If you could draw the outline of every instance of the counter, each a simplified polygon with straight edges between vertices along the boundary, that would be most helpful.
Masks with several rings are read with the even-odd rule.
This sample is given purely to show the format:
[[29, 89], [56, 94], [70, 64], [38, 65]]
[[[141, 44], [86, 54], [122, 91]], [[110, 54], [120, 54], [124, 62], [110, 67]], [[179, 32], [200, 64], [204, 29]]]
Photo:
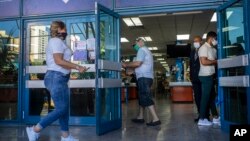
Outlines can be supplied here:
[[193, 102], [193, 96], [192, 83], [190, 82], [171, 82], [169, 83], [171, 95], [171, 100], [174, 102]]
[[121, 101], [123, 101], [131, 99], [137, 99], [137, 88], [136, 83], [127, 83], [126, 86], [123, 82], [122, 84], [121, 95]]

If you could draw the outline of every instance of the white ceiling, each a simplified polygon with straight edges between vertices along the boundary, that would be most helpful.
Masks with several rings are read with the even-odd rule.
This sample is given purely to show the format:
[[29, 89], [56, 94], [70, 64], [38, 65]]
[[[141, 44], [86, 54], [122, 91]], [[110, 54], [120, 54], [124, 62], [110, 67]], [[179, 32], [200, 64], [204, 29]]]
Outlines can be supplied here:
[[[209, 31], [216, 31], [216, 26], [217, 28], [216, 22], [210, 22], [213, 15], [214, 11], [203, 11], [202, 13], [196, 14], [190, 14], [178, 15], [168, 14], [164, 16], [160, 16], [146, 17], [138, 15], [132, 16], [130, 17], [139, 17], [143, 25], [142, 27], [128, 27], [122, 19], [121, 22], [121, 26], [122, 28], [121, 33], [121, 37], [125, 37], [130, 41], [127, 43], [121, 43], [121, 52], [122, 56], [126, 56], [131, 55], [136, 53], [131, 47], [137, 37], [146, 36], [150, 36], [153, 41], [151, 42], [146, 42], [146, 46], [151, 47], [158, 47], [159, 51], [151, 51], [154, 53], [162, 53], [167, 54], [167, 49], [166, 44], [172, 44], [176, 42], [176, 34], [190, 34], [190, 39], [187, 41], [183, 41], [183, 43], [192, 43], [193, 37], [198, 35], [202, 36]], [[156, 64], [157, 68], [161, 68], [161, 64], [160, 66]], [[169, 59], [166, 61], [170, 61]], [[167, 62], [170, 63], [172, 62]]]

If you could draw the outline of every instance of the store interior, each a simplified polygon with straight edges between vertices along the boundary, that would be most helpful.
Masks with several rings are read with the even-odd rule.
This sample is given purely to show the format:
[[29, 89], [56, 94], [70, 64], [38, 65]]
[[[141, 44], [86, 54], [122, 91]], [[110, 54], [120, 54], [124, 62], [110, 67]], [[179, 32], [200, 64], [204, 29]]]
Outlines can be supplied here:
[[[142, 15], [135, 15], [127, 17], [122, 17], [121, 22], [121, 51], [122, 61], [128, 62], [133, 60], [136, 54], [132, 47], [137, 37], [143, 37], [145, 41], [146, 46], [150, 49], [153, 55], [154, 59], [154, 71], [155, 75], [153, 87], [154, 94], [164, 93], [165, 94], [171, 94], [169, 86], [171, 82], [190, 82], [189, 75], [189, 57], [192, 47], [193, 38], [196, 36], [201, 36], [203, 40], [203, 44], [205, 41], [206, 33], [210, 31], [216, 31], [217, 25], [216, 16], [215, 11], [211, 10], [207, 10], [205, 11], [191, 11], [187, 12], [167, 13], [162, 13]], [[131, 80], [134, 81], [133, 76], [133, 70], [123, 70], [122, 76], [123, 82], [131, 84], [131, 87], [135, 85]]]

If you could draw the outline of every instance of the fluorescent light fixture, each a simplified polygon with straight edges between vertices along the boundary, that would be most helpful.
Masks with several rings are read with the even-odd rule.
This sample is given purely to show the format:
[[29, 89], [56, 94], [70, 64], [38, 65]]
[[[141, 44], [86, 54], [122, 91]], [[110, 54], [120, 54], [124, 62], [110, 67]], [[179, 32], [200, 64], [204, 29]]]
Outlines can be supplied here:
[[162, 64], [168, 64], [164, 61], [161, 61], [163, 62], [159, 62]]
[[135, 25], [136, 26], [142, 26], [143, 25], [141, 21], [138, 17], [135, 17], [131, 18], [131, 19]]
[[122, 37], [121, 40], [122, 43], [127, 42], [129, 42], [126, 38]]
[[240, 27], [230, 26], [229, 27], [225, 27], [221, 30], [224, 32], [235, 30], [239, 28]]
[[144, 40], [148, 41], [152, 41], [151, 37], [149, 36], [148, 36], [144, 38], [146, 39]]
[[217, 20], [217, 15], [215, 11], [211, 19], [211, 22], [216, 22]]
[[130, 18], [123, 18], [123, 20], [127, 25], [128, 26], [134, 26], [134, 24], [131, 20]]
[[156, 60], [161, 61], [165, 60], [163, 59], [165, 58], [159, 58]]
[[147, 37], [139, 37], [141, 38], [145, 41], [147, 42], [152, 41], [152, 38], [149, 36], [145, 36]]
[[158, 50], [158, 48], [157, 47], [153, 47], [153, 50]]
[[179, 12], [171, 14], [173, 15], [182, 15], [195, 14], [199, 14], [204, 12], [200, 11], [190, 11], [188, 12]]
[[190, 35], [188, 34], [184, 34], [180, 35], [177, 35], [177, 40], [189, 40]]
[[156, 47], [148, 47], [149, 50], [158, 50], [158, 48]]
[[206, 39], [207, 35], [207, 33], [204, 33], [202, 39]]
[[157, 57], [162, 56], [162, 54], [160, 53], [153, 53], [153, 55]]
[[168, 64], [162, 64], [162, 66], [168, 66]]

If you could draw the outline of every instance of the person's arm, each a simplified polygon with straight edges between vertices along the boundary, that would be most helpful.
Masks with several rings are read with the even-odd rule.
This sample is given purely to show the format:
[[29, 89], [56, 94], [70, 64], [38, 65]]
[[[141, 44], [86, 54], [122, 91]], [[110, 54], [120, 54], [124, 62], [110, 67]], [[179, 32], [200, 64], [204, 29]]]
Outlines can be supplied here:
[[53, 56], [55, 63], [60, 66], [66, 69], [75, 69], [79, 71], [80, 72], [84, 72], [88, 70], [88, 68], [81, 66], [78, 65], [70, 62], [63, 59], [63, 54], [59, 53], [54, 53]]
[[140, 66], [141, 66], [142, 62], [140, 61], [135, 61], [133, 62], [124, 63], [121, 65], [125, 68], [136, 68]]
[[206, 57], [200, 57], [200, 61], [202, 65], [207, 66], [216, 65], [217, 64], [217, 60], [210, 60]]

